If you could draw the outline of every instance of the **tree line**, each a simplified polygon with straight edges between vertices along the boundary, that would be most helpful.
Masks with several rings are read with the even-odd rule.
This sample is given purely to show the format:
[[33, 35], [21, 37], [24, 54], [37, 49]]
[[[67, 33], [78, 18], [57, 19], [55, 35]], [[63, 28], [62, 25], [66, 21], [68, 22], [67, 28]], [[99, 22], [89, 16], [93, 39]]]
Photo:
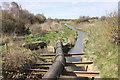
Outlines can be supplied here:
[[4, 36], [4, 34], [11, 35], [17, 35], [15, 34], [19, 35], [28, 34], [30, 33], [29, 28], [26, 28], [25, 25], [28, 24], [41, 23], [45, 23], [43, 22], [47, 19], [46, 18], [43, 14], [39, 14], [35, 15], [24, 9], [22, 9], [22, 7], [15, 2], [7, 3], [9, 2], [3, 2], [1, 7], [0, 8], [1, 8], [0, 13], [2, 16], [0, 16], [0, 21], [2, 21], [2, 32]]

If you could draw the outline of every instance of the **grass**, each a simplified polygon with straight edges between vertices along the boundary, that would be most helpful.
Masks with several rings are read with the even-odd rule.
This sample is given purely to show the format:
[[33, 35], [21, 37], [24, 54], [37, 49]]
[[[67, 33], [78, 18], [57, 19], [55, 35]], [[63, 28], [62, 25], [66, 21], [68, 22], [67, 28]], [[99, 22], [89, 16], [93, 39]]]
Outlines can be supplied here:
[[[15, 79], [21, 78], [25, 76], [23, 75], [24, 73], [23, 71], [26, 69], [30, 69], [33, 65], [34, 64], [39, 61], [39, 62], [43, 63], [45, 62], [37, 58], [39, 57], [34, 54], [34, 52], [33, 54], [31, 50], [21, 47], [19, 43], [13, 42], [12, 37], [8, 36], [10, 37], [5, 37], [7, 38], [2, 40], [6, 41], [7, 39], [7, 43], [5, 45], [1, 46], [0, 45], [0, 50], [2, 53], [2, 68], [3, 78], [8, 79], [8, 78]], [[12, 72], [13, 71], [15, 72]]]
[[[75, 39], [76, 35], [76, 31], [73, 30], [67, 27], [62, 23], [62, 25], [64, 28], [64, 30], [58, 31], [48, 31], [44, 34], [42, 34], [35, 36], [31, 34], [30, 35], [20, 36], [16, 37], [19, 38], [24, 38], [25, 36], [25, 40], [15, 41], [14, 41], [12, 36], [7, 36], [4, 38], [3, 39], [3, 43], [4, 41], [7, 45], [0, 46], [0, 50], [2, 53], [2, 59], [4, 79], [5, 77], [6, 79], [10, 77], [13, 78], [18, 78], [22, 77], [23, 73], [21, 71], [27, 68], [27, 69], [31, 68], [32, 64], [37, 62], [40, 63], [44, 63], [50, 61], [48, 60], [44, 60], [42, 59], [44, 58], [39, 55], [40, 53], [33, 52], [28, 49], [21, 47], [21, 46], [24, 42], [25, 44], [28, 43], [33, 43], [39, 41], [37, 42], [42, 41], [48, 43], [49, 43], [50, 46], [55, 46], [56, 44], [56, 40], [61, 39], [65, 43], [70, 43], [67, 41], [71, 38]], [[20, 72], [18, 73], [14, 73], [10, 72], [9, 74], [9, 70], [14, 70]]]
[[[115, 17], [110, 17], [111, 19], [104, 21], [99, 20], [93, 23], [95, 24], [91, 26], [77, 27], [75, 28], [81, 28], [81, 30], [86, 32], [88, 36], [88, 39], [86, 39], [86, 42], [84, 47], [86, 55], [88, 59], [88, 61], [91, 57], [92, 56], [93, 61], [94, 59], [94, 64], [97, 65], [98, 70], [99, 68], [100, 73], [100, 77], [103, 78], [118, 78], [118, 50], [120, 50], [120, 46], [116, 44], [115, 39], [116, 38], [112, 36], [117, 36], [117, 32], [116, 32], [118, 27], [117, 22], [117, 20], [113, 18]], [[70, 24], [73, 26], [76, 26], [72, 24], [74, 23], [72, 23]]]
[[55, 46], [56, 44], [56, 40], [61, 39], [62, 39], [63, 43], [67, 43], [69, 38], [73, 37], [71, 38], [75, 39], [76, 33], [77, 32], [65, 26], [64, 23], [61, 23], [64, 28], [64, 30], [58, 31], [47, 31], [47, 33], [39, 36], [34, 36], [34, 39], [32, 34], [31, 34], [28, 36], [25, 37], [27, 38], [25, 43], [30, 43], [38, 41], [45, 41], [43, 42], [49, 43], [49, 45]]
[[95, 23], [95, 26], [84, 28], [83, 30], [87, 32], [88, 36], [88, 41], [86, 45], [85, 43], [85, 51], [87, 55], [92, 56], [90, 55], [95, 55], [95, 57], [93, 57], [94, 61], [94, 64], [97, 65], [97, 66], [100, 71], [102, 79], [103, 78], [116, 78], [118, 77], [117, 73], [118, 75], [118, 50], [119, 46], [117, 45], [112, 44], [110, 41], [111, 39], [110, 34], [107, 30], [109, 29], [106, 27], [102, 25], [104, 24], [100, 21], [99, 21]]

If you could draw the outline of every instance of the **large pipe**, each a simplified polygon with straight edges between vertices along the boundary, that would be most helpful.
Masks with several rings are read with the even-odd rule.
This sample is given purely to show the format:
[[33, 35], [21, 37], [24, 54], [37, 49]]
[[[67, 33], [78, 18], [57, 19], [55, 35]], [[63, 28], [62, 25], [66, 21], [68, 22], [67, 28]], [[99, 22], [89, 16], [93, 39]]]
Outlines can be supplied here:
[[56, 80], [58, 77], [59, 79], [59, 77], [63, 70], [65, 65], [66, 60], [65, 59], [64, 54], [62, 50], [62, 44], [60, 40], [58, 40], [56, 46], [56, 56], [52, 65], [50, 68], [42, 78], [42, 80]]

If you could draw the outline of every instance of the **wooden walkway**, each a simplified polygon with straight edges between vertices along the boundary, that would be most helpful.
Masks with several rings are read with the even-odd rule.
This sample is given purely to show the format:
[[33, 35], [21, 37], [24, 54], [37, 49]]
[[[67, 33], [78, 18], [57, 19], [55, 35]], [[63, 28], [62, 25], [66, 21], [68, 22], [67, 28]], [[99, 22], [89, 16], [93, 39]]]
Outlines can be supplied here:
[[[100, 75], [99, 74], [98, 72], [89, 72], [87, 71], [88, 65], [92, 64], [93, 62], [90, 61], [86, 62], [66, 62], [66, 59], [64, 58], [69, 57], [73, 57], [84, 56], [84, 54], [82, 53], [76, 53], [68, 54], [64, 54], [62, 50], [62, 44], [60, 40], [58, 40], [56, 46], [56, 53], [54, 54], [43, 54], [39, 55], [42, 56], [47, 59], [50, 58], [48, 59], [52, 59], [54, 58], [53, 62], [41, 64], [42, 63], [36, 64], [34, 65], [37, 66], [37, 69], [31, 69], [29, 70], [33, 72], [31, 74], [35, 75], [44, 74], [44, 77], [43, 75], [42, 80], [54, 80], [58, 79], [58, 78], [62, 80], [62, 78], [68, 78], [71, 76], [79, 78], [75, 80], [89, 80], [91, 78], [92, 80], [96, 77]], [[68, 70], [65, 68], [70, 66], [73, 67], [80, 67], [84, 68], [84, 70], [78, 71], [69, 71], [69, 68]], [[86, 79], [81, 79], [84, 78]], [[67, 77], [68, 75], [69, 77]]]

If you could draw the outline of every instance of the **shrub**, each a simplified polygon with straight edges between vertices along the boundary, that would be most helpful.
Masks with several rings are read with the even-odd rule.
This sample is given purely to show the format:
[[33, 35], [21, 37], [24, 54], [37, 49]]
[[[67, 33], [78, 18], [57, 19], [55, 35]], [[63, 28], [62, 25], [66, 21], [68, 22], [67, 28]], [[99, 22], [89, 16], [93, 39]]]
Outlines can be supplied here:
[[38, 14], [35, 16], [34, 14], [30, 13], [26, 10], [22, 10], [22, 9], [18, 4], [14, 2], [10, 3], [4, 2], [2, 7], [4, 8], [1, 10], [2, 16], [2, 30], [3, 34], [9, 34], [9, 35], [13, 34], [17, 34], [21, 35], [22, 33], [22, 35], [27, 33], [27, 34], [31, 33], [28, 31], [30, 30], [25, 27], [26, 24], [33, 24], [37, 22], [42, 23], [46, 20], [45, 16], [42, 14]]
[[31, 51], [24, 48], [20, 47], [17, 45], [11, 42], [10, 43], [8, 42], [9, 43], [5, 46], [3, 47], [5, 47], [3, 51], [2, 49], [3, 52], [2, 57], [3, 60], [1, 61], [3, 62], [2, 65], [3, 75], [3, 79], [15, 79], [23, 76], [19, 75], [21, 74], [23, 75], [24, 70], [29, 69], [33, 66], [34, 63], [36, 63], [36, 60], [34, 56], [32, 56], [32, 52]]
[[46, 19], [46, 17], [42, 14], [38, 14], [36, 15], [36, 19], [37, 19], [39, 23], [43, 23]]
[[82, 16], [74, 22], [77, 22], [75, 23], [85, 22], [89, 22], [89, 17], [83, 16]]

